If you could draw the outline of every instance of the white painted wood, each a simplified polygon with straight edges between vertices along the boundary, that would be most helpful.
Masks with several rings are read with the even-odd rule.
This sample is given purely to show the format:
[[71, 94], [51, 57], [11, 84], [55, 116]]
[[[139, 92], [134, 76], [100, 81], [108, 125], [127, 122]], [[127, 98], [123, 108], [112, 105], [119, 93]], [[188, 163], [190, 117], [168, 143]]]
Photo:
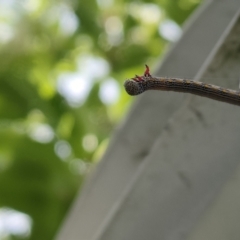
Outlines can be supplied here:
[[[100, 163], [87, 180], [82, 191], [76, 200], [57, 238], [59, 240], [147, 240], [165, 240], [186, 239], [190, 240], [207, 239], [240, 239], [240, 233], [237, 222], [230, 224], [231, 220], [240, 222], [240, 201], [233, 201], [234, 197], [240, 198], [238, 192], [240, 182], [237, 172], [240, 167], [240, 108], [208, 99], [190, 95], [177, 93], [150, 91], [137, 98], [130, 112], [114, 135], [108, 150]], [[169, 52], [157, 71], [157, 75], [181, 77], [190, 76], [217, 78], [209, 82], [214, 84], [237, 89], [240, 66], [240, 29], [239, 17], [240, 1], [232, 0], [216, 0], [206, 2], [195, 14], [188, 23], [181, 39]], [[219, 218], [224, 218], [228, 210], [227, 219], [230, 223], [226, 225]], [[219, 233], [213, 233], [218, 227]], [[231, 238], [218, 236], [231, 236]]]

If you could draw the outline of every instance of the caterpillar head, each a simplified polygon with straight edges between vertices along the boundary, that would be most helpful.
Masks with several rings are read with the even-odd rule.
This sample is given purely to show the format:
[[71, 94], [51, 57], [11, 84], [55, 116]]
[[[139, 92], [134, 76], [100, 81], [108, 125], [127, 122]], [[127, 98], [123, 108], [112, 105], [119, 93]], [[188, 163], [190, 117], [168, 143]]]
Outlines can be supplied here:
[[136, 81], [132, 79], [129, 79], [125, 81], [124, 85], [125, 89], [128, 94], [133, 96], [136, 95], [140, 94], [145, 91], [144, 90], [143, 85], [141, 81]]

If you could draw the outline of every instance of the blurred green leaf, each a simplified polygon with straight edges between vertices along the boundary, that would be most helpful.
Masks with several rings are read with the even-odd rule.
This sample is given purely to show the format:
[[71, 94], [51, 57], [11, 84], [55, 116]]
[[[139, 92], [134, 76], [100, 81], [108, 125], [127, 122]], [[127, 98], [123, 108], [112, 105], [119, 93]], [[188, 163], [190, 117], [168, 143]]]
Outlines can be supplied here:
[[[190, 13], [199, 5], [199, 0], [123, 1], [116, 2], [106, 0], [58, 1], [44, 1], [26, 1], [22, 3], [15, 1], [11, 1], [7, 4], [1, 3], [2, 16], [0, 18], [0, 29], [5, 29], [0, 36], [0, 194], [0, 207], [8, 207], [27, 214], [32, 218], [33, 224], [30, 236], [23, 237], [9, 233], [8, 239], [19, 239], [50, 240], [54, 238], [88, 170], [89, 165], [93, 164], [99, 160], [108, 145], [110, 134], [115, 125], [128, 110], [132, 98], [127, 95], [122, 87], [123, 80], [143, 72], [145, 62], [154, 63], [164, 51], [168, 43], [159, 33], [159, 27], [164, 20], [171, 19], [181, 26]], [[119, 81], [120, 94], [119, 101], [105, 106], [99, 97], [101, 83], [108, 79]], [[68, 84], [63, 86], [61, 80], [65, 74], [70, 74], [65, 80]], [[151, 12], [145, 12], [153, 10], [159, 14], [158, 18]], [[153, 14], [156, 18], [150, 18]]]

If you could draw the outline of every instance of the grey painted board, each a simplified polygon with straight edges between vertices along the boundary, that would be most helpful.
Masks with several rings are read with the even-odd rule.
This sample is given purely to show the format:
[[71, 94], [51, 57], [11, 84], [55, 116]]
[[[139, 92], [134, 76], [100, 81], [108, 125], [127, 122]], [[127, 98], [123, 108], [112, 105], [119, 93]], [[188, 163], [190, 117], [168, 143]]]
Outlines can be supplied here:
[[[184, 239], [188, 236], [193, 239], [198, 239], [204, 231], [204, 220], [213, 221], [214, 212], [208, 216], [207, 212], [221, 194], [227, 181], [238, 167], [239, 161], [238, 147], [240, 139], [239, 130], [240, 111], [237, 107], [203, 98], [177, 93], [164, 93], [151, 91], [137, 98], [135, 103], [130, 112], [113, 136], [111, 143], [103, 159], [87, 180], [82, 192], [75, 202], [57, 238], [59, 240], [92, 240], [129, 239], [133, 240], [150, 239]], [[238, 87], [239, 65], [239, 25], [238, 20], [240, 5], [240, 1], [232, 0], [216, 0], [206, 2], [195, 14], [187, 25], [180, 41], [173, 46], [157, 71], [157, 75], [182, 77], [180, 76], [217, 77], [212, 83], [234, 88]], [[226, 82], [223, 78], [230, 80]]]

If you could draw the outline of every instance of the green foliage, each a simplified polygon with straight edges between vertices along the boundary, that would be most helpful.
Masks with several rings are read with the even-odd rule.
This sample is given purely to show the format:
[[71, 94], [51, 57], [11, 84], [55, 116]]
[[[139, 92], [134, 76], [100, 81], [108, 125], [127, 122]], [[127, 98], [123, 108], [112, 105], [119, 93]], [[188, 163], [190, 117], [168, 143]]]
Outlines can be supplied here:
[[[0, 195], [0, 207], [11, 208], [29, 215], [33, 222], [30, 236], [7, 235], [5, 239], [21, 239], [48, 240], [53, 239], [83, 180], [89, 166], [99, 160], [107, 145], [111, 131], [120, 118], [125, 114], [131, 98], [126, 94], [121, 86], [125, 79], [143, 71], [144, 63], [153, 63], [163, 53], [168, 42], [158, 31], [160, 25], [169, 18], [181, 25], [200, 2], [195, 0], [129, 1], [98, 0], [46, 1], [35, 0], [22, 3], [15, 1], [0, 7], [3, 11], [0, 20], [0, 29], [5, 29], [5, 35], [0, 36]], [[98, 96], [107, 78], [118, 86], [119, 97], [107, 103]], [[74, 85], [70, 94], [63, 93], [67, 87], [61, 85], [64, 81], [69, 84], [77, 80], [80, 85]], [[73, 98], [74, 90], [85, 86], [85, 91], [79, 92], [77, 97]], [[110, 93], [105, 91], [105, 97], [109, 97]]]

